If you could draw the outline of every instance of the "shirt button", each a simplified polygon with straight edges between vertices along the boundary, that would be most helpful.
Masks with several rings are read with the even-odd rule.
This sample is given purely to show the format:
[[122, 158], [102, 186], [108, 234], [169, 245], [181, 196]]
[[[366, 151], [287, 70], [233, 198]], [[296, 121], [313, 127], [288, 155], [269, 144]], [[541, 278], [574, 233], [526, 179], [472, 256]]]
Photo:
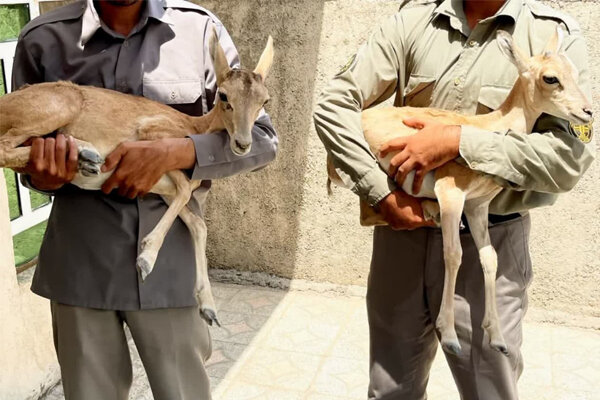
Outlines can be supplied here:
[[456, 86], [460, 85], [461, 81], [461, 79], [462, 78], [459, 77], [455, 78], [454, 83], [455, 87]]
[[174, 92], [171, 92], [170, 97], [172, 100], [175, 100], [177, 96], [176, 92], [172, 91]]
[[215, 160], [215, 159], [214, 155], [209, 155], [208, 157], [209, 161], [214, 162]]
[[478, 43], [474, 40], [472, 40], [469, 42], [469, 46], [471, 47], [475, 47], [477, 44]]
[[126, 40], [124, 40], [123, 45], [126, 49], [129, 45], [129, 42]]

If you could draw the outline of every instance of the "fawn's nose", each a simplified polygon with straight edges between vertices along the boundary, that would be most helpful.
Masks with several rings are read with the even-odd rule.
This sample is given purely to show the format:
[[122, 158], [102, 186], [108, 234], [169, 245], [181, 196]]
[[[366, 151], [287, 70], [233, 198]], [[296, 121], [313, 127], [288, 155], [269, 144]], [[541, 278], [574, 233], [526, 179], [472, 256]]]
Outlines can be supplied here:
[[593, 117], [593, 112], [590, 108], [586, 107], [584, 109], [583, 107], [583, 112], [585, 113], [591, 117]]
[[235, 143], [236, 147], [243, 151], [248, 149], [250, 147], [250, 143], [245, 143], [238, 141], [240, 140], [235, 140]]

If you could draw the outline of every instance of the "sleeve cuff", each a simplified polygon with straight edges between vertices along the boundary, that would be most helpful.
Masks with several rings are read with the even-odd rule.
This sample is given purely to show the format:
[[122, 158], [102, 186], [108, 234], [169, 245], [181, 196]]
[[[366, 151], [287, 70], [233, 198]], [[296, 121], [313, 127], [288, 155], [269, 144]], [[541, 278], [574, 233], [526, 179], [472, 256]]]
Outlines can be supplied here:
[[373, 206], [377, 205], [380, 201], [396, 189], [396, 185], [378, 165], [375, 165], [368, 173], [364, 175], [356, 185], [351, 190], [367, 201], [369, 205]]
[[525, 178], [522, 174], [507, 164], [503, 141], [505, 136], [496, 132], [470, 126], [462, 125], [459, 149], [460, 155], [466, 164], [470, 169], [501, 178], [498, 183], [504, 186], [523, 185]]

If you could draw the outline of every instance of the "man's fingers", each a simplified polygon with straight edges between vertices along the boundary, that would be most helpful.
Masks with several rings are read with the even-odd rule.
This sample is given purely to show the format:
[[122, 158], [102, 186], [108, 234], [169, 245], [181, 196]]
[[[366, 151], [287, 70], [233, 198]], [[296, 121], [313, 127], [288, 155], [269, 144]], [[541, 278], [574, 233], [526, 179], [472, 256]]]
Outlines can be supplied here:
[[409, 161], [404, 162], [398, 169], [396, 175], [395, 181], [400, 185], [402, 185], [407, 176], [411, 171], [415, 169], [415, 166], [413, 162], [409, 160]]
[[57, 134], [55, 142], [55, 163], [57, 170], [57, 174], [60, 176], [66, 176], [66, 171], [67, 145], [65, 136], [61, 134]]
[[106, 157], [104, 164], [101, 168], [102, 173], [113, 170], [119, 163], [126, 151], [122, 145], [120, 145]]
[[57, 174], [57, 170], [55, 158], [55, 149], [56, 143], [54, 138], [49, 138], [45, 139], [44, 150], [44, 157], [47, 164], [47, 170], [49, 174], [53, 176]]
[[410, 117], [403, 120], [403, 123], [407, 126], [416, 129], [420, 130], [424, 128], [426, 124], [427, 123], [423, 120], [419, 118], [414, 117]]
[[388, 171], [388, 175], [391, 176], [395, 176], [398, 172], [398, 168], [408, 160], [410, 156], [408, 152], [402, 151], [393, 157], [390, 161], [390, 166]]
[[422, 185], [424, 178], [427, 173], [428, 172], [421, 169], [416, 169], [413, 184], [413, 194], [418, 194], [421, 190]]
[[31, 145], [30, 156], [30, 161], [32, 165], [36, 172], [41, 172], [45, 169], [44, 156], [44, 139], [40, 138], [37, 138], [32, 141]]
[[406, 146], [406, 139], [405, 137], [401, 137], [399, 138], [393, 139], [382, 146], [379, 151], [379, 156], [380, 158], [384, 158], [388, 153], [395, 151], [403, 151]]
[[74, 139], [70, 136], [67, 141], [68, 149], [68, 157], [66, 163], [66, 169], [67, 175], [72, 179], [77, 172], [78, 168], [78, 149]]
[[114, 189], [118, 187], [120, 182], [120, 178], [118, 174], [118, 170], [117, 170], [105, 181], [101, 188], [102, 192], [106, 194], [107, 194], [111, 193]]

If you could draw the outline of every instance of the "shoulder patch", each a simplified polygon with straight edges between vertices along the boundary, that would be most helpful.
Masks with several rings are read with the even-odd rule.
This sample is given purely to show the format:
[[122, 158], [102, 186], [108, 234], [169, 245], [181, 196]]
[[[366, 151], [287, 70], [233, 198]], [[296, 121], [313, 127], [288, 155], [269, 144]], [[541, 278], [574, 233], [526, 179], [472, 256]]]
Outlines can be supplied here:
[[183, 0], [166, 0], [166, 8], [172, 8], [186, 10], [194, 11], [205, 15], [209, 17], [214, 23], [218, 25], [222, 25], [221, 21], [216, 17], [216, 15], [209, 11], [209, 10], [189, 1]]
[[63, 6], [37, 17], [26, 24], [20, 33], [20, 38], [21, 38], [36, 28], [51, 23], [70, 20], [80, 18], [84, 13], [86, 6], [85, 1], [77, 1], [77, 2]]
[[582, 31], [577, 21], [572, 17], [566, 13], [552, 8], [544, 4], [539, 1], [534, 1], [530, 0], [525, 2], [528, 6], [531, 11], [536, 17], [556, 20], [558, 22], [562, 22], [566, 27], [570, 34], [579, 33]]
[[569, 123], [569, 126], [571, 134], [579, 139], [582, 143], [587, 144], [591, 142], [593, 135], [593, 121], [586, 124], [576, 125], [572, 123]]
[[415, 7], [424, 5], [433, 4], [437, 4], [442, 2], [442, 0], [401, 0], [399, 9]]

